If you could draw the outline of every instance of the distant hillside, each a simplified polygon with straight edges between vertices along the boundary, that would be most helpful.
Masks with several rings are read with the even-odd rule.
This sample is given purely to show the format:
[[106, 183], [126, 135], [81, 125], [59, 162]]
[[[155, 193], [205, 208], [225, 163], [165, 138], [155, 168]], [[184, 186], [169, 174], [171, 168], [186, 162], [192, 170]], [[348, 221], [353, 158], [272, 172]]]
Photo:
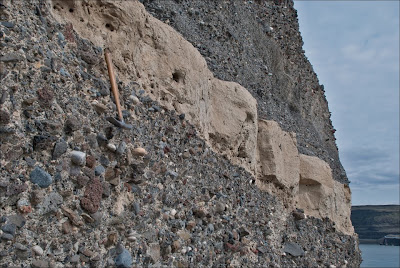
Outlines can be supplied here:
[[356, 232], [359, 236], [360, 240], [369, 239], [379, 239], [389, 234], [400, 234], [400, 205], [383, 205], [381, 206], [352, 206], [351, 220]]

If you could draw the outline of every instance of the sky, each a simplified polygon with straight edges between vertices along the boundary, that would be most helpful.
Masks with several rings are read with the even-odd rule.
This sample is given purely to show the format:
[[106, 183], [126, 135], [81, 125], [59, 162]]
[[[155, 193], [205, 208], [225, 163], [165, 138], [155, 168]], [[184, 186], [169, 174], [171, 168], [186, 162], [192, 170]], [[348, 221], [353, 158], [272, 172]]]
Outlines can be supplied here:
[[399, 1], [303, 1], [295, 0], [295, 7], [298, 12], [298, 17], [306, 54], [318, 76], [319, 82], [324, 86], [335, 129], [340, 158], [349, 178], [353, 205], [370, 205], [399, 204], [399, 86]]

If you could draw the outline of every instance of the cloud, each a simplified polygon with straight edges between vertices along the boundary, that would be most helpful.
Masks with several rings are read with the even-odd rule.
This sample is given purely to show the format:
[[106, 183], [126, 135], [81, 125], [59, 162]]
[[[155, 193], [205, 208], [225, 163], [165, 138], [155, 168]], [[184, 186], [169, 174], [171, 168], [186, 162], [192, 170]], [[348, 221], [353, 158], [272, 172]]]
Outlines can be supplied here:
[[373, 204], [378, 205], [399, 204], [399, 189], [400, 185], [397, 183], [395, 184], [386, 184], [367, 186], [360, 186], [362, 187], [354, 186], [351, 187], [352, 193], [352, 205], [369, 205]]
[[344, 161], [348, 164], [348, 172], [360, 173], [365, 172], [363, 173], [371, 172], [372, 169], [383, 175], [394, 174], [398, 176], [399, 175], [398, 164], [399, 159], [398, 155], [393, 155], [392, 152], [380, 147], [362, 146], [363, 147], [353, 148], [344, 152], [342, 159]]
[[361, 63], [370, 63], [377, 59], [377, 49], [367, 49], [364, 47], [360, 45], [351, 44], [341, 48], [344, 57], [345, 57], [349, 60], [357, 61]]
[[390, 156], [387, 152], [380, 148], [361, 148], [356, 150], [352, 150], [348, 152], [347, 151], [344, 158], [343, 156], [343, 160], [347, 160], [345, 161], [352, 164], [352, 165], [361, 166], [367, 165], [370, 166], [375, 163], [379, 162], [383, 162], [389, 160]]
[[370, 202], [399, 202], [399, 21], [399, 3], [395, 1], [365, 1], [361, 2], [345, 1], [320, 2], [316, 1], [295, 1], [295, 7], [298, 11], [300, 28], [304, 42], [304, 49], [318, 76], [320, 83], [324, 84], [334, 127], [337, 129], [336, 135], [341, 159], [350, 180], [355, 203]]

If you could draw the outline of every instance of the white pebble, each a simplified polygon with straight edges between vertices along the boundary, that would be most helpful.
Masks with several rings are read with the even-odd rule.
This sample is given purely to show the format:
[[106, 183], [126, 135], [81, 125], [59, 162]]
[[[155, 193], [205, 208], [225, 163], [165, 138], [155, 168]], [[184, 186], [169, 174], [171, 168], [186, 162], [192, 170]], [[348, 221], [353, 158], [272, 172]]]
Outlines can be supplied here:
[[173, 218], [176, 214], [178, 212], [174, 209], [172, 209], [170, 213], [170, 214]]
[[106, 147], [110, 150], [110, 151], [115, 152], [117, 148], [116, 147], [114, 144], [109, 143], [109, 145], [108, 143]]
[[135, 96], [131, 95], [129, 98], [131, 99], [133, 104], [136, 105], [140, 103], [140, 100]]
[[133, 242], [137, 240], [138, 239], [134, 236], [131, 236], [127, 238], [127, 240]]
[[42, 248], [40, 246], [36, 245], [32, 247], [32, 251], [37, 255], [42, 256], [44, 252]]
[[73, 247], [74, 252], [78, 252], [79, 247], [80, 243], [78, 242], [76, 242]]
[[70, 153], [71, 161], [75, 164], [80, 166], [84, 166], [86, 163], [86, 154], [83, 152], [77, 151], [73, 151]]
[[143, 148], [136, 148], [135, 149], [134, 148], [132, 152], [134, 155], [141, 156], [145, 156], [147, 153], [145, 149]]

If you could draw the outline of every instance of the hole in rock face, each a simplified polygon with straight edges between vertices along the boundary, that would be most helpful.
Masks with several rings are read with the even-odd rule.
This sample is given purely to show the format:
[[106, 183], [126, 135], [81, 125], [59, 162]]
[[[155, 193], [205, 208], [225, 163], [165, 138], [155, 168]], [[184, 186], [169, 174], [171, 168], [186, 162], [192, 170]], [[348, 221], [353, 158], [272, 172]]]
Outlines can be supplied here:
[[111, 31], [114, 31], [115, 29], [113, 25], [109, 23], [106, 23], [105, 27]]
[[184, 74], [180, 71], [175, 71], [172, 75], [173, 80], [176, 82], [181, 82], [183, 80], [184, 76]]
[[254, 122], [254, 118], [253, 114], [252, 114], [248, 112], [246, 112], [246, 117], [245, 122]]
[[71, 7], [69, 10], [70, 13], [73, 13], [74, 11], [73, 7], [72, 9]]

